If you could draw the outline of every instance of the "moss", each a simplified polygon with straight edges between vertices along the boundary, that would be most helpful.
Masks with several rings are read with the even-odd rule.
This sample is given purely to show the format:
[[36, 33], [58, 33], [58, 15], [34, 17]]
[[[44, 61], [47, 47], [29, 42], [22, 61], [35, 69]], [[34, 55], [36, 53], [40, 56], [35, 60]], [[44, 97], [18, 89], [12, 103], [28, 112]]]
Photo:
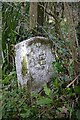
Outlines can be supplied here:
[[39, 43], [43, 44], [48, 45], [52, 48], [53, 46], [53, 42], [50, 40], [43, 38], [45, 39], [41, 38], [35, 38], [35, 39], [31, 41], [30, 40], [28, 44], [29, 46], [32, 45], [34, 42], [34, 44]]
[[28, 71], [28, 64], [27, 57], [26, 54], [23, 58], [22, 63], [21, 61], [22, 67], [22, 71], [21, 69], [22, 75], [23, 77], [27, 75]]

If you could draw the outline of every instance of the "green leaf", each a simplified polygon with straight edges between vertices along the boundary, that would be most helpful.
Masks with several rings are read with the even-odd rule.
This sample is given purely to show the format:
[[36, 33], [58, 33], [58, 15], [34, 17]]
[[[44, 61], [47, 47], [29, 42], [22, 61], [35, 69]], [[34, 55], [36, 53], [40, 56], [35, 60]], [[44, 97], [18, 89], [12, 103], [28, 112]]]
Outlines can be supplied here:
[[8, 84], [10, 80], [13, 76], [14, 75], [17, 73], [14, 71], [12, 72], [8, 75], [5, 77], [6, 78], [2, 80], [3, 85], [4, 84]]
[[42, 98], [37, 101], [37, 105], [48, 105], [52, 103], [52, 100], [50, 98], [46, 98], [44, 97]]
[[75, 88], [75, 92], [79, 95], [80, 95], [80, 86], [76, 86]]
[[26, 113], [22, 113], [19, 115], [23, 118], [26, 118]]
[[43, 86], [45, 94], [50, 97], [51, 93], [51, 91], [47, 86], [45, 83], [44, 86]]
[[31, 114], [30, 108], [29, 111], [27, 108], [26, 112], [22, 113], [20, 113], [20, 114], [22, 118], [26, 118], [30, 116]]
[[53, 81], [53, 85], [55, 88], [59, 88], [60, 85], [58, 80], [56, 78], [54, 82]]
[[80, 120], [80, 110], [79, 108], [76, 112], [77, 119]]

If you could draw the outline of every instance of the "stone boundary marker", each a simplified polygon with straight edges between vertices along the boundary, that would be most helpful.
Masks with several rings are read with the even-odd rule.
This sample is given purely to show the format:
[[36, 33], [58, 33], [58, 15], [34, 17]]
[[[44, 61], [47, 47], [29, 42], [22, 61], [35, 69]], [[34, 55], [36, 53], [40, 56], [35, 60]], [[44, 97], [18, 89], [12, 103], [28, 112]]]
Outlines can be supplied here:
[[16, 69], [17, 73], [18, 85], [23, 87], [28, 86], [30, 87], [31, 92], [39, 92], [42, 88], [43, 84], [49, 82], [51, 79], [53, 75], [53, 66], [52, 64], [55, 60], [55, 58], [53, 54], [52, 55], [53, 46], [53, 42], [44, 37], [42, 37], [36, 36], [38, 37], [33, 37], [29, 39], [25, 40], [21, 42], [16, 45], [15, 46], [15, 57]]

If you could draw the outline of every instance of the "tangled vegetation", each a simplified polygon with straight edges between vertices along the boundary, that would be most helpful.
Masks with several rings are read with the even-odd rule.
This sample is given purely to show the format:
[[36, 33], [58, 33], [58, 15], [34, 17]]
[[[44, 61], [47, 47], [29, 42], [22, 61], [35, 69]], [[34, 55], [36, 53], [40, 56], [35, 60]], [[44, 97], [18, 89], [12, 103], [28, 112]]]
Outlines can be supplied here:
[[[55, 62], [53, 62], [53, 66], [55, 71], [52, 79], [50, 83], [46, 84], [45, 83], [41, 92], [37, 94], [33, 94], [29, 97], [26, 90], [21, 88], [18, 88], [17, 77], [16, 73], [14, 55], [15, 57], [14, 46], [14, 45], [20, 42], [25, 39], [29, 38], [36, 35], [36, 28], [32, 29], [29, 29], [29, 20], [30, 16], [29, 13], [30, 3], [14, 3], [6, 2], [8, 3], [3, 3], [2, 8], [2, 30], [3, 28], [2, 37], [2, 62], [3, 60], [2, 69], [2, 88], [3, 92], [2, 103], [2, 120], [51, 120], [63, 118], [65, 119], [80, 120], [80, 66], [79, 68], [80, 62], [79, 56], [80, 44], [76, 45], [78, 43], [72, 42], [74, 38], [75, 39], [73, 35], [74, 35], [78, 38], [78, 42], [80, 42], [80, 37], [79, 33], [80, 28], [79, 23], [75, 30], [72, 26], [71, 31], [70, 30], [71, 25], [76, 24], [76, 20], [74, 23], [70, 17], [70, 21], [66, 19], [70, 16], [66, 15], [62, 16], [63, 15], [63, 11], [57, 14], [59, 14], [58, 19], [61, 21], [58, 21], [54, 20], [52, 16], [53, 15], [46, 7], [45, 14], [46, 14], [44, 24], [42, 27], [43, 33], [42, 31], [42, 36], [46, 36], [49, 40], [53, 40], [54, 44], [54, 51], [52, 51], [55, 56]], [[76, 8], [80, 3], [74, 4], [73, 2], [73, 9], [72, 7], [72, 3], [68, 6], [71, 7], [74, 11]], [[57, 8], [56, 4], [54, 2], [54, 10], [58, 9]], [[52, 9], [53, 3], [51, 3], [49, 7]], [[63, 6], [63, 4], [59, 3], [60, 6]], [[58, 30], [56, 25], [58, 25], [59, 29]], [[74, 43], [76, 44], [73, 48]], [[44, 3], [46, 4], [45, 7], [48, 3]], [[61, 7], [59, 7], [60, 11]], [[26, 28], [23, 26], [27, 26]], [[74, 55], [75, 53], [76, 57]], [[54, 13], [56, 12], [55, 10]], [[75, 33], [76, 30], [76, 35]]]

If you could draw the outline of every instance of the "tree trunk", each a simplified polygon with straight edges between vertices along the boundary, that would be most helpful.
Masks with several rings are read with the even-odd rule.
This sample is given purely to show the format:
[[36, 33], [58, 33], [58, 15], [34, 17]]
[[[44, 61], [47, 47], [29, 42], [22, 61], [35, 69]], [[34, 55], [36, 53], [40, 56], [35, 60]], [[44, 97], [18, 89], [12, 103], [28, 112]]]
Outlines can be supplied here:
[[[69, 36], [70, 44], [72, 53], [72, 57], [74, 65], [74, 77], [76, 77], [79, 73], [80, 64], [79, 64], [77, 60], [79, 52], [79, 48], [80, 50], [78, 43], [78, 39], [77, 38], [75, 29], [72, 16], [72, 11], [68, 3], [64, 3], [65, 13], [66, 19], [67, 17], [68, 24], [69, 34], [68, 32]], [[77, 48], [78, 50], [78, 55], [77, 52]]]
[[[44, 3], [32, 2], [30, 4], [30, 29], [34, 29], [34, 31], [36, 31], [37, 36], [38, 35], [42, 35], [42, 28], [43, 24], [44, 12], [44, 7], [41, 7], [45, 4]], [[36, 28], [37, 29], [35, 29], [35, 28]]]
[[30, 29], [36, 28], [37, 26], [36, 27], [37, 23], [37, 2], [30, 2]]

